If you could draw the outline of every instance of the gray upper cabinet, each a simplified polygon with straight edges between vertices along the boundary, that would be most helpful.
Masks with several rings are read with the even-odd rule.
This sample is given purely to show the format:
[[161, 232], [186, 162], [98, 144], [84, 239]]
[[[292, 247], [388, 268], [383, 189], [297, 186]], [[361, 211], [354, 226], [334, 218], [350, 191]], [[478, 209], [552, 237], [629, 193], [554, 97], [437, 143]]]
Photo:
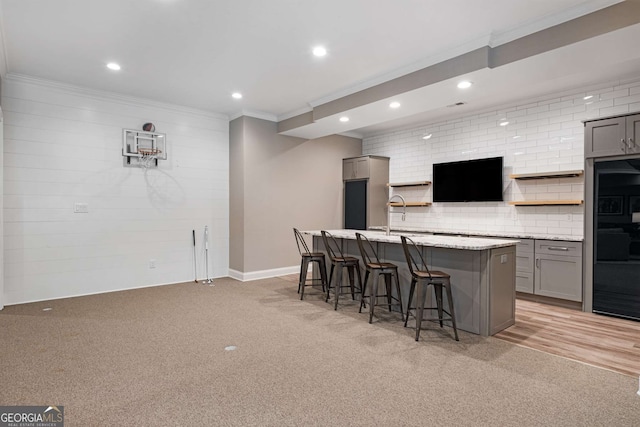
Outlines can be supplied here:
[[371, 157], [367, 156], [353, 158], [343, 159], [343, 180], [353, 180], [368, 179], [370, 176], [370, 158]]
[[638, 147], [638, 137], [640, 134], [640, 114], [635, 114], [630, 116], [613, 118], [591, 121], [585, 123], [585, 157], [587, 158], [624, 155], [640, 153], [640, 147]]

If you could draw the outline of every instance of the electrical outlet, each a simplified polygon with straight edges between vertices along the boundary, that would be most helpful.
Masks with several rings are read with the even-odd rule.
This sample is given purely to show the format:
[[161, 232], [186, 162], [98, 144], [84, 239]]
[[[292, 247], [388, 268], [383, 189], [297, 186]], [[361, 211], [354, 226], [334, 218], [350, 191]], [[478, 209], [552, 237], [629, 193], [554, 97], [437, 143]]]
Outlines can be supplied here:
[[151, 269], [155, 269], [156, 267], [156, 260], [154, 259], [150, 259], [149, 262], [149, 268]]
[[572, 219], [572, 215], [570, 214], [566, 214], [566, 221], [571, 221]]
[[507, 263], [508, 261], [508, 256], [506, 254], [502, 254], [504, 255], [501, 255], [500, 259], [500, 263], [503, 264]]
[[88, 205], [87, 203], [83, 203], [77, 202], [75, 203], [74, 204], [74, 213], [88, 213]]

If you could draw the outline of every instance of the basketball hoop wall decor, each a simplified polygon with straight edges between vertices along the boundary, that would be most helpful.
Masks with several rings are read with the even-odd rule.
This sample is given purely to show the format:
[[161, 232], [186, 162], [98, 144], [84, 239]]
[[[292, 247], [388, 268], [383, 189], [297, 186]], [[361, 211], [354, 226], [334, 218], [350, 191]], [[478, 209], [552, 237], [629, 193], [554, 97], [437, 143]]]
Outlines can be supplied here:
[[123, 129], [123, 141], [122, 154], [124, 158], [124, 166], [130, 166], [147, 168], [158, 166], [158, 160], [167, 160], [166, 139], [166, 134], [155, 132], [155, 126], [151, 123], [145, 123], [142, 130]]

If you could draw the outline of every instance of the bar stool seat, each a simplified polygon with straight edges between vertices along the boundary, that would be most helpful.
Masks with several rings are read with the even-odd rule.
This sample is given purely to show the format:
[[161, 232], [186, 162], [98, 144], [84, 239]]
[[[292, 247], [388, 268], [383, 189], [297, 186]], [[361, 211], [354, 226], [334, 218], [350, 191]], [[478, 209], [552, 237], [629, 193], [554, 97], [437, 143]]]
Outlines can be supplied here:
[[[360, 267], [360, 263], [358, 258], [344, 255], [334, 236], [322, 229], [321, 233], [325, 247], [331, 263], [331, 267], [329, 275], [329, 283], [327, 287], [326, 298], [325, 302], [329, 302], [334, 273], [336, 270], [336, 281], [333, 287], [334, 297], [334, 310], [337, 310], [339, 298], [343, 288], [349, 288], [353, 300], [355, 300], [356, 287], [358, 292], [362, 297], [362, 283]], [[349, 279], [349, 285], [343, 285], [342, 280], [343, 272], [346, 267]], [[355, 285], [355, 275], [357, 275], [357, 288]]]
[[[393, 305], [398, 306], [403, 320], [404, 320], [404, 315], [402, 306], [401, 293], [398, 276], [397, 265], [387, 262], [381, 262], [378, 257], [377, 253], [368, 239], [360, 233], [356, 233], [356, 237], [358, 245], [365, 268], [365, 276], [361, 301], [359, 312], [361, 312], [364, 305], [365, 297], [370, 275], [371, 275], [371, 289], [369, 293], [369, 323], [372, 323], [375, 306], [386, 305], [391, 313]], [[383, 295], [378, 295], [378, 287], [380, 276], [384, 277], [387, 292]], [[396, 297], [392, 293], [392, 278], [395, 278], [396, 292]], [[387, 303], [377, 304], [378, 297], [386, 297]]]
[[[328, 284], [326, 269], [325, 255], [321, 252], [311, 252], [308, 247], [302, 235], [298, 229], [294, 228], [294, 234], [299, 252], [301, 256], [301, 264], [298, 287], [298, 293], [300, 293], [300, 299], [303, 300], [305, 286], [312, 286], [318, 283], [321, 283], [323, 295]], [[318, 264], [320, 279], [311, 278], [311, 279], [307, 279], [309, 264], [314, 262]], [[307, 280], [311, 283], [307, 284]]]
[[[459, 341], [456, 324], [451, 288], [450, 275], [445, 272], [429, 270], [421, 252], [413, 240], [405, 236], [401, 236], [403, 249], [412, 278], [404, 325], [406, 328], [410, 312], [415, 309], [416, 329], [415, 341], [419, 341], [422, 320], [430, 321], [435, 320], [439, 321], [440, 327], [443, 328], [443, 320], [450, 320], [453, 328], [455, 340]], [[433, 286], [436, 298], [436, 307], [424, 307], [428, 286]], [[424, 309], [429, 310], [437, 310], [438, 314], [438, 318], [423, 318]], [[443, 290], [446, 290], [449, 311], [444, 310], [443, 305]], [[418, 289], [417, 302], [417, 306], [411, 307], [416, 285]], [[445, 319], [444, 314], [448, 314], [449, 318]]]

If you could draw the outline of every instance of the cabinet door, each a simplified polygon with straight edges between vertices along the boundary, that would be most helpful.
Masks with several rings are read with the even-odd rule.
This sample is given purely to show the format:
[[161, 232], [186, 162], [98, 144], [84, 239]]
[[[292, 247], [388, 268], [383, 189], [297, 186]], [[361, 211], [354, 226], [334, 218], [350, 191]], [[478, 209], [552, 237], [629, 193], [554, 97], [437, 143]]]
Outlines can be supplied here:
[[585, 126], [585, 157], [613, 156], [627, 154], [626, 128], [626, 121], [624, 117], [587, 122]]
[[535, 284], [535, 294], [574, 301], [582, 301], [582, 263], [580, 257], [563, 256], [544, 254], [536, 255]]
[[359, 158], [355, 159], [355, 168], [356, 170], [355, 175], [355, 179], [366, 179], [370, 177], [370, 165], [368, 156], [367, 157]]
[[629, 116], [626, 119], [627, 151], [629, 154], [633, 154], [640, 153], [640, 113], [635, 115]]
[[343, 180], [351, 180], [356, 178], [356, 166], [355, 159], [345, 159], [347, 160], [343, 160]]

